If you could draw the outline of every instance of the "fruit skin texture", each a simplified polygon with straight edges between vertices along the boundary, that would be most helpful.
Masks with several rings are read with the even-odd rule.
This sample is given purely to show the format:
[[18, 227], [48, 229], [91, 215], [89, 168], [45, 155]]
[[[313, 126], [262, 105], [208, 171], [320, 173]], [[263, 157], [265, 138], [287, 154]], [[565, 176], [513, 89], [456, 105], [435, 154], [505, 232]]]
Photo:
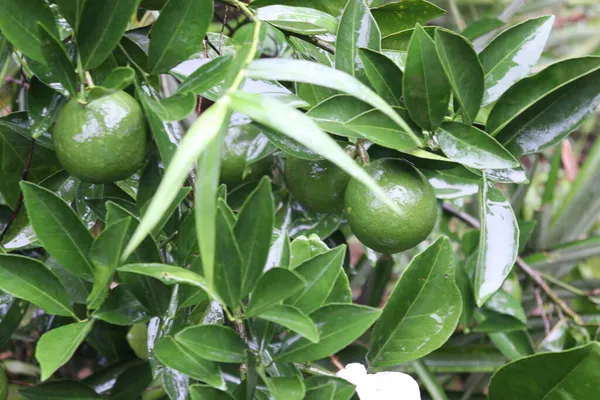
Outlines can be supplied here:
[[311, 161], [293, 157], [289, 157], [286, 161], [284, 176], [288, 190], [296, 200], [309, 210], [317, 212], [326, 213], [344, 210], [344, 192], [348, 183], [350, 176], [330, 161], [326, 160]]
[[402, 160], [386, 158], [375, 161], [365, 167], [365, 171], [376, 180], [386, 193], [399, 207], [402, 212], [401, 216], [391, 210], [369, 190], [359, 182], [353, 179], [348, 184], [345, 194], [345, 203], [350, 227], [358, 239], [369, 248], [382, 253], [393, 254], [413, 247], [425, 239], [431, 232], [436, 222], [437, 208], [435, 193], [433, 188], [423, 174], [413, 167]]
[[56, 153], [61, 164], [70, 174], [86, 182], [95, 183], [107, 183], [127, 178], [140, 168], [146, 159], [147, 145], [148, 140], [143, 112], [140, 106], [132, 96], [122, 91], [111, 94], [92, 101], [86, 105], [79, 104], [76, 99], [71, 99], [62, 109], [55, 125], [54, 138]]
[[250, 172], [244, 177], [243, 177], [248, 149], [254, 140], [260, 133], [257, 127], [250, 125], [239, 125], [230, 127], [225, 137], [222, 153], [220, 178], [220, 182], [226, 184], [228, 189], [232, 189], [245, 182], [257, 180], [268, 173], [272, 164], [272, 157], [269, 156], [250, 165]]

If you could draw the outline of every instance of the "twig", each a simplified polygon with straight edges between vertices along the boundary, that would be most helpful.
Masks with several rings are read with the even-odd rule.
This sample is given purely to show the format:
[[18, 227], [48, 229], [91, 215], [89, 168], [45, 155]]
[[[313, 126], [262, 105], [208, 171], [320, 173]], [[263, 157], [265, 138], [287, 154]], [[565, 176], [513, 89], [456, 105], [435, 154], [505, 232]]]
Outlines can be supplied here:
[[337, 356], [333, 355], [330, 355], [329, 358], [333, 365], [339, 370], [345, 369], [344, 368], [344, 367]]
[[457, 26], [458, 30], [462, 32], [466, 27], [466, 24], [463, 18], [457, 5], [456, 0], [449, 0], [449, 7], [453, 18]]
[[245, 16], [251, 20], [254, 20], [254, 13], [248, 8], [247, 4], [246, 4], [239, 0], [219, 0], [220, 3], [232, 5], [242, 12]]
[[448, 400], [446, 394], [434, 375], [421, 358], [413, 362], [413, 366], [414, 366], [417, 374], [433, 400]]
[[[18, 200], [15, 208], [8, 222], [0, 235], [0, 244], [2, 243], [4, 238], [10, 227], [15, 220], [23, 204], [23, 193], [20, 191]], [[28, 174], [31, 164], [34, 152], [35, 146], [35, 142], [32, 138], [30, 142], [30, 147], [29, 154], [21, 174], [21, 180], [24, 181], [27, 179]]]
[[359, 155], [361, 159], [364, 163], [368, 163], [369, 161], [369, 157], [367, 152], [364, 146], [364, 140], [362, 139], [358, 139], [356, 144], [356, 148]]
[[[554, 304], [555, 304], [574, 320], [576, 324], [581, 325], [583, 322], [580, 316], [576, 313], [553, 291], [550, 288], [546, 282], [541, 276], [539, 272], [530, 267], [520, 256], [517, 256], [516, 263], [523, 272], [541, 288]], [[474, 228], [479, 229], [480, 227], [479, 221], [475, 218], [468, 214], [458, 210], [452, 205], [445, 203], [443, 206], [444, 211], [448, 212]]]
[[549, 334], [551, 329], [549, 320], [548, 319], [544, 306], [542, 298], [540, 292], [540, 290], [537, 286], [534, 290], [535, 297], [537, 302], [538, 308], [544, 324], [545, 334], [547, 335]]

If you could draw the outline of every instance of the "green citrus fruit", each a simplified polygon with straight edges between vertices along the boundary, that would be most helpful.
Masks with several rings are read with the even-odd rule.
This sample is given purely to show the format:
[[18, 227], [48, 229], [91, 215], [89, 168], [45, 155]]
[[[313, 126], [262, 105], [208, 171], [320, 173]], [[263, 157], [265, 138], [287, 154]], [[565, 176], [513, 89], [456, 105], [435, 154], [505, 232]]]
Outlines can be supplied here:
[[341, 169], [331, 162], [327, 160], [312, 161], [293, 157], [289, 157], [286, 161], [285, 168], [285, 179], [288, 190], [297, 201], [309, 210], [324, 213], [344, 210], [344, 192], [348, 183], [350, 176]]
[[425, 239], [433, 229], [436, 220], [437, 208], [434, 190], [426, 178], [415, 168], [401, 160], [388, 158], [374, 161], [365, 167], [365, 171], [382, 187], [385, 192], [400, 208], [402, 214], [397, 214], [392, 210], [361, 183], [353, 179], [349, 183], [345, 192], [345, 206], [347, 211], [349, 224], [356, 237], [368, 247], [382, 253], [393, 254], [413, 247]]
[[145, 9], [150, 10], [159, 10], [163, 8], [167, 1], [168, 0], [142, 0], [142, 1], [140, 6]]
[[230, 190], [245, 182], [256, 180], [268, 173], [272, 164], [272, 157], [269, 156], [250, 165], [247, 173], [244, 177], [244, 171], [246, 164], [247, 153], [252, 143], [261, 132], [255, 127], [250, 125], [232, 126], [228, 131], [225, 137], [221, 163], [220, 182], [226, 184]]
[[147, 144], [147, 136], [145, 122], [141, 107], [133, 97], [122, 91], [91, 101], [88, 105], [83, 105], [72, 99], [63, 107], [54, 127], [54, 144], [59, 161], [70, 174], [84, 181], [92, 183], [106, 183], [127, 178], [141, 167], [146, 158]]

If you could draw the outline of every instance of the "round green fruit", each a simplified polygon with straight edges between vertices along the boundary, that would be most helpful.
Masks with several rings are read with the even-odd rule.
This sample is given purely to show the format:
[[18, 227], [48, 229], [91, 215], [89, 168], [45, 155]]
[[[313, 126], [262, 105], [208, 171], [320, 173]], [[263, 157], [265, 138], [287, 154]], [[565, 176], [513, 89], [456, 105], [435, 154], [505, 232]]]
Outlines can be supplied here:
[[260, 133], [258, 129], [251, 125], [231, 126], [225, 137], [221, 162], [220, 181], [226, 185], [230, 190], [245, 182], [256, 180], [267, 174], [270, 170], [272, 163], [272, 157], [268, 156], [250, 165], [249, 170], [244, 177], [244, 171], [246, 164], [247, 153], [252, 143]]
[[132, 96], [122, 91], [114, 93], [92, 101], [86, 105], [81, 104], [75, 99], [71, 99], [62, 109], [56, 122], [53, 135], [56, 153], [61, 164], [70, 174], [86, 182], [95, 183], [107, 183], [127, 178], [139, 169], [145, 161], [148, 141], [145, 122], [141, 107]]
[[353, 179], [349, 183], [345, 192], [345, 202], [350, 227], [358, 239], [369, 248], [382, 253], [393, 254], [413, 247], [425, 239], [431, 232], [436, 222], [437, 210], [436, 198], [433, 188], [426, 178], [416, 169], [407, 163], [397, 159], [379, 159], [364, 167], [365, 171], [378, 183], [399, 208], [402, 213], [398, 214], [392, 210], [361, 183]]
[[287, 187], [292, 196], [301, 204], [309, 210], [319, 212], [326, 213], [344, 210], [344, 192], [348, 183], [350, 176], [337, 166], [328, 160], [324, 160], [312, 161], [293, 157], [289, 157], [286, 161], [285, 168], [285, 179]]

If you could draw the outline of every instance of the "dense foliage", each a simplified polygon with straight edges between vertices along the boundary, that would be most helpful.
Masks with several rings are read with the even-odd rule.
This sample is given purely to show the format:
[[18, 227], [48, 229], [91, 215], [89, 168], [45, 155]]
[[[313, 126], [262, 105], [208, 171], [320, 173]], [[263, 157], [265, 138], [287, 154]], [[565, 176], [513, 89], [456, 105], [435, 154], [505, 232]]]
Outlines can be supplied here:
[[[240, 0], [0, 0], [0, 95], [0, 341], [0, 399], [350, 399], [358, 396], [345, 374], [335, 375], [349, 363], [363, 363], [371, 374], [383, 371], [407, 372], [417, 379], [424, 399], [600, 399], [600, 272], [599, 199], [600, 143], [592, 134], [600, 98], [600, 57], [586, 55], [544, 51], [553, 27], [561, 25], [552, 14], [510, 20], [524, 2], [514, 0], [497, 19], [495, 7], [417, 0], [257, 0], [249, 4]], [[404, 374], [387, 381], [395, 398], [414, 399]], [[364, 400], [372, 379], [358, 390]]]

